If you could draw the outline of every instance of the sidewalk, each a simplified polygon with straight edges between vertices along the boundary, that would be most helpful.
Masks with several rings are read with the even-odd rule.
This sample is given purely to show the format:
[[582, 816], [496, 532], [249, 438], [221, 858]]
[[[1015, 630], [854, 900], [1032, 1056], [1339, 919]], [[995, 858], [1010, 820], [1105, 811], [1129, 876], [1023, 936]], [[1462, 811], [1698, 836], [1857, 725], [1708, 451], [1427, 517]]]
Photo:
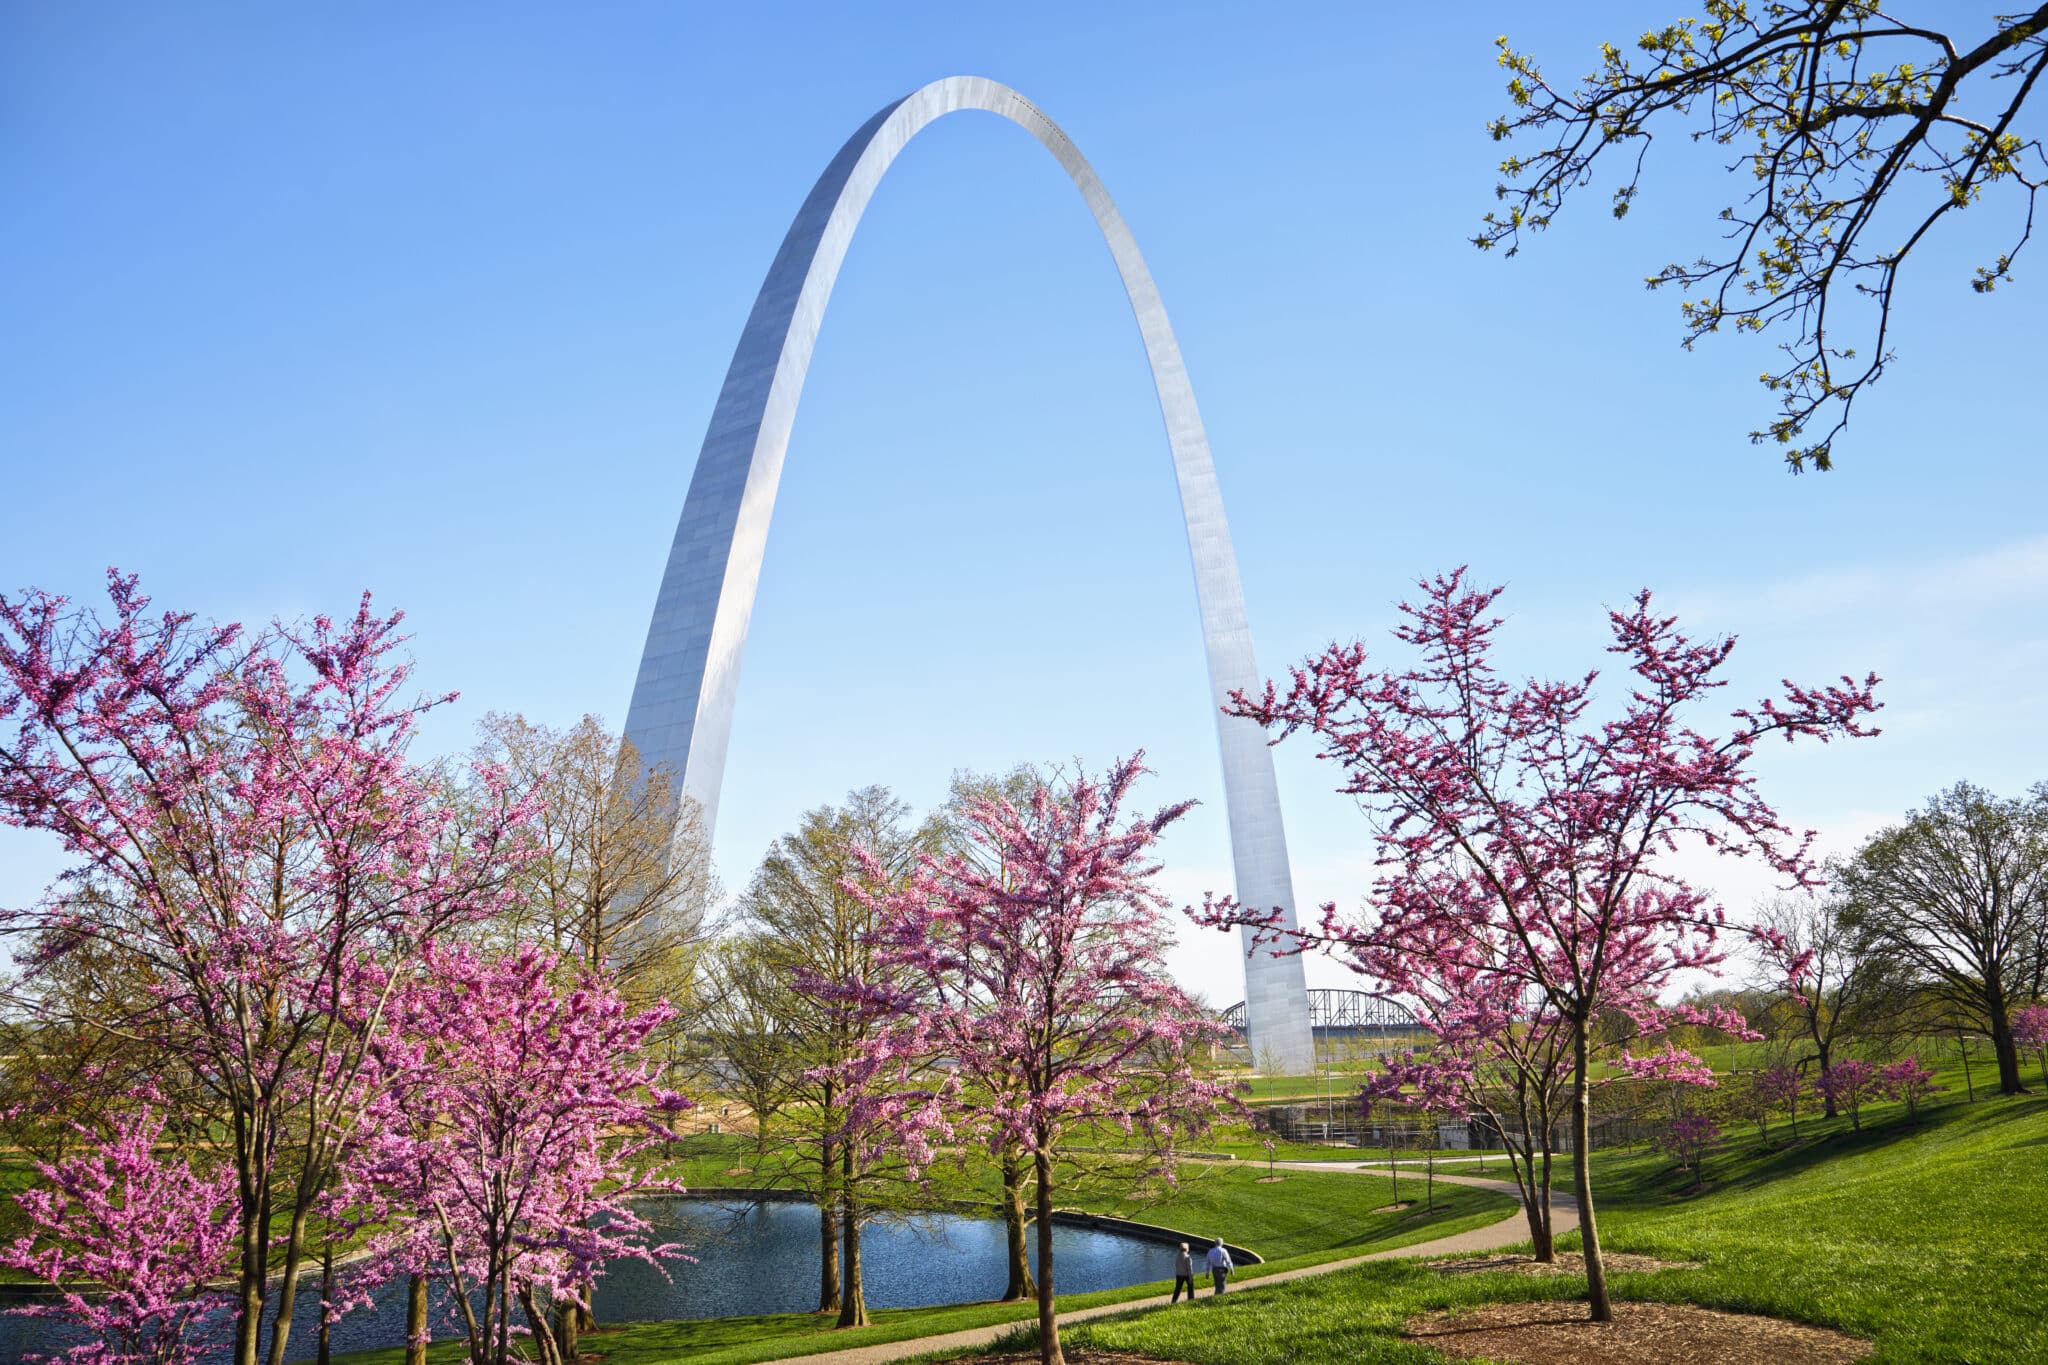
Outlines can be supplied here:
[[[1514, 1181], [1439, 1173], [1436, 1178], [1443, 1182], [1504, 1193], [1519, 1200], [1517, 1210], [1496, 1223], [1430, 1241], [1258, 1277], [1232, 1284], [1230, 1294], [1255, 1293], [1270, 1285], [1336, 1272], [1372, 1261], [1416, 1257], [1451, 1257], [1495, 1250], [1526, 1240], [1529, 1233]], [[807, 1365], [880, 1365], [943, 1350], [963, 1350], [986, 1345], [1035, 1319], [1022, 1319], [1000, 1324], [889, 1343], [790, 1357]], [[1171, 1306], [1171, 1296], [1164, 1294], [1060, 1314], [1061, 1326], [1132, 1311]], [[1373, 1174], [1385, 1171], [1385, 1165], [1282, 1161], [1275, 1167], [1291, 1170]], [[1560, 1234], [1577, 1227], [1576, 1204], [1567, 1194], [1552, 1192], [1554, 1230]]]

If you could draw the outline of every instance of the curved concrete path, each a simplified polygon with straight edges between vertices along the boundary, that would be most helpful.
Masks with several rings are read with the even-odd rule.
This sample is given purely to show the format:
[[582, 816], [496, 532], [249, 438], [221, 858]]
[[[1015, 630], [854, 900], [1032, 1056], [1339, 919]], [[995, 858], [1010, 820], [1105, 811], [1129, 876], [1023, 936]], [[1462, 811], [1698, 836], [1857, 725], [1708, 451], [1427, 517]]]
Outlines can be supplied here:
[[[1461, 1256], [1496, 1250], [1527, 1240], [1527, 1226], [1517, 1185], [1511, 1180], [1437, 1173], [1437, 1181], [1504, 1193], [1518, 1200], [1515, 1211], [1496, 1223], [1428, 1241], [1233, 1282], [1229, 1294], [1254, 1293], [1268, 1286], [1345, 1270], [1368, 1262], [1404, 1258]], [[985, 1346], [1035, 1319], [1022, 1318], [998, 1324], [888, 1343], [787, 1357], [811, 1365], [878, 1365], [945, 1350], [966, 1350]], [[1154, 1295], [1146, 1298], [1061, 1313], [1061, 1326], [1133, 1311], [1171, 1306], [1170, 1295]], [[1385, 1172], [1385, 1165], [1307, 1162], [1277, 1162], [1276, 1169], [1372, 1174]], [[1552, 1191], [1553, 1232], [1561, 1234], [1577, 1227], [1576, 1203], [1567, 1193]]]

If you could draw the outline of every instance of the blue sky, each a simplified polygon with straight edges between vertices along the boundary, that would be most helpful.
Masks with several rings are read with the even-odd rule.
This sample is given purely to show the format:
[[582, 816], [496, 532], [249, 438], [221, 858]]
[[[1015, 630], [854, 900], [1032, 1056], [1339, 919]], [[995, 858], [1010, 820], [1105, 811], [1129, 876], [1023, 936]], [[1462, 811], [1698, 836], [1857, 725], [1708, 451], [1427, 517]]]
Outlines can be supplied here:
[[[984, 73], [1016, 86], [1064, 125], [1115, 194], [1159, 279], [1209, 425], [1263, 666], [1275, 671], [1337, 637], [1381, 637], [1414, 577], [1462, 563], [1510, 587], [1512, 665], [1568, 673], [1598, 661], [1604, 608], [1646, 584], [1704, 628], [1738, 633], [1737, 691], [1873, 668], [1888, 677], [1885, 737], [1853, 746], [1769, 753], [1764, 774], [1787, 817], [1844, 845], [1959, 777], [2011, 791], [2037, 779], [2048, 579], [2038, 403], [2044, 299], [2024, 257], [2017, 285], [1980, 299], [1966, 279], [2009, 220], [1976, 210], [1917, 259], [1899, 307], [1899, 363], [1862, 402], [1834, 474], [1793, 478], [1742, 438], [1764, 415], [1765, 347], [1731, 339], [1680, 352], [1675, 298], [1644, 293], [1643, 275], [1711, 246], [1711, 215], [1738, 186], [1709, 154], [1664, 139], [1635, 212], [1617, 225], [1594, 196], [1513, 262], [1471, 248], [1500, 154], [1483, 129], [1504, 103], [1491, 40], [1507, 31], [1563, 76], [1646, 22], [1633, 6], [570, 6], [128, 7], [19, 3], [0, 11], [0, 463], [0, 583], [92, 595], [107, 564], [139, 571], [162, 602], [247, 621], [346, 607], [363, 587], [409, 613], [423, 684], [464, 693], [427, 733], [430, 750], [462, 748], [486, 709], [621, 721], [653, 596], [704, 424], [748, 305], [791, 214], [840, 141], [880, 105], [936, 76]], [[717, 848], [733, 884], [804, 808], [874, 780], [929, 803], [955, 767], [1148, 750], [1156, 799], [1201, 798], [1166, 850], [1178, 894], [1228, 887], [1228, 857], [1196, 616], [1166, 450], [1139, 343], [1106, 252], [1058, 167], [1022, 131], [966, 114], [922, 134], [884, 182], [840, 276], [791, 446], [748, 649]], [[1277, 751], [1301, 900], [1355, 900], [1366, 881], [1364, 827], [1305, 749]], [[55, 864], [47, 847], [0, 838], [0, 901], [30, 896]], [[1204, 934], [1175, 962], [1219, 1000], [1237, 998], [1231, 944]], [[1710, 870], [1738, 909], [1761, 887], [1725, 865]]]

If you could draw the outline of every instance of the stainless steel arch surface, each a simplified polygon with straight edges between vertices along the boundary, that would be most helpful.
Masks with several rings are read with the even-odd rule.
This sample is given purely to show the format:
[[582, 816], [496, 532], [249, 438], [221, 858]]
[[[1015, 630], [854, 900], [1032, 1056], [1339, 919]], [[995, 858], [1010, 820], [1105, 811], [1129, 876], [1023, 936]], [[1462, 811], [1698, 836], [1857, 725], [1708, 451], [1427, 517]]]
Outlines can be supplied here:
[[[701, 805], [707, 837], [716, 814], [741, 665], [772, 510], [795, 412], [830, 292], [864, 209], [888, 167], [916, 132], [948, 113], [974, 109], [1000, 115], [1031, 133], [1064, 167], [1093, 214], [1115, 261], [1139, 325], [1163, 414], [1186, 523], [1218, 728], [1238, 896], [1248, 905], [1281, 907], [1293, 923], [1291, 879], [1270, 751], [1258, 726], [1220, 713], [1230, 691], [1259, 684], [1233, 549], [1207, 440], [1186, 369], [1152, 277], [1124, 220], [1092, 168], [1060, 129], [1020, 93], [987, 78], [955, 77], [934, 82], [879, 111], [848, 140], [821, 175], [787, 232], [755, 301], [716, 403], [690, 485], [650, 625], [625, 729], [644, 761], [681, 774], [680, 790]], [[1288, 1071], [1307, 1072], [1314, 1059], [1301, 959], [1251, 952], [1247, 941], [1247, 1004], [1254, 1054]]]

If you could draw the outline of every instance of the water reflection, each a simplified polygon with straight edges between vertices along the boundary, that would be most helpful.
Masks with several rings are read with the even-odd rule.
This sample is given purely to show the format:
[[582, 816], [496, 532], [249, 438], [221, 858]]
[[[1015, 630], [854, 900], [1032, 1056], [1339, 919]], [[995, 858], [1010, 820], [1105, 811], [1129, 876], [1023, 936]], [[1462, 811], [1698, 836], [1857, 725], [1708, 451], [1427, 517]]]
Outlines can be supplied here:
[[[702, 1318], [814, 1310], [819, 1292], [819, 1219], [814, 1205], [796, 1202], [731, 1205], [681, 1198], [646, 1210], [656, 1221], [660, 1239], [684, 1243], [696, 1260], [671, 1263], [666, 1277], [653, 1267], [631, 1262], [615, 1265], [599, 1283], [596, 1306], [601, 1321]], [[1005, 1288], [1005, 1236], [1000, 1220], [951, 1214], [924, 1214], [901, 1220], [872, 1222], [863, 1231], [863, 1267], [870, 1308], [918, 1307], [995, 1299]], [[1115, 1232], [1055, 1225], [1056, 1278], [1063, 1292], [1086, 1292], [1172, 1278], [1174, 1247]], [[336, 1353], [401, 1345], [404, 1331], [404, 1285], [387, 1286], [374, 1307], [351, 1313], [332, 1328]], [[53, 1352], [71, 1343], [45, 1324], [0, 1316], [0, 1361], [17, 1361], [27, 1351]], [[316, 1274], [303, 1281], [290, 1340], [292, 1360], [311, 1359], [315, 1349], [318, 1282]], [[436, 1340], [460, 1335], [440, 1300], [433, 1311]]]

